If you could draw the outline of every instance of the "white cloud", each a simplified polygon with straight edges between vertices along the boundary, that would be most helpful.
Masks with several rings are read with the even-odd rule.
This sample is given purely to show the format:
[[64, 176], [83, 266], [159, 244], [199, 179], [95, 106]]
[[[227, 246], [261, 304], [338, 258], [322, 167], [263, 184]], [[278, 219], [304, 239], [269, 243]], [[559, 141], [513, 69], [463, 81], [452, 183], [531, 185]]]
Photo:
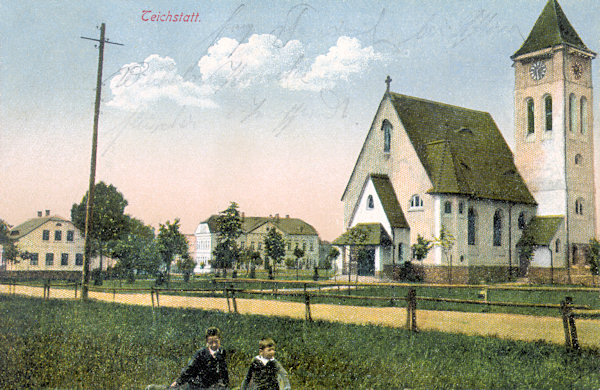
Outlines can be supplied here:
[[254, 34], [248, 38], [248, 43], [239, 43], [236, 39], [222, 38], [214, 45], [208, 49], [208, 53], [199, 60], [198, 65], [204, 82], [214, 86], [230, 85], [244, 88], [254, 85], [280, 79], [284, 75], [291, 71], [304, 56], [304, 49], [302, 43], [296, 40], [289, 41], [285, 44], [275, 36], [270, 34]]
[[298, 70], [294, 70], [281, 80], [281, 85], [285, 88], [293, 90], [300, 90], [319, 91], [323, 89], [329, 89], [333, 88], [338, 80], [348, 80], [349, 76], [367, 69], [371, 62], [382, 59], [381, 54], [375, 52], [372, 46], [363, 48], [359, 40], [345, 36], [339, 37], [335, 46], [331, 47], [326, 55], [318, 55], [308, 71], [304, 73]]
[[113, 97], [106, 105], [132, 111], [142, 108], [146, 108], [151, 104], [160, 101], [169, 100], [180, 105], [210, 108], [218, 106], [210, 97], [215, 91], [209, 86], [200, 86], [190, 81], [186, 81], [178, 74], [175, 61], [169, 57], [162, 57], [154, 53], [148, 57], [141, 63], [131, 63], [123, 66], [118, 73], [110, 80], [110, 87]]

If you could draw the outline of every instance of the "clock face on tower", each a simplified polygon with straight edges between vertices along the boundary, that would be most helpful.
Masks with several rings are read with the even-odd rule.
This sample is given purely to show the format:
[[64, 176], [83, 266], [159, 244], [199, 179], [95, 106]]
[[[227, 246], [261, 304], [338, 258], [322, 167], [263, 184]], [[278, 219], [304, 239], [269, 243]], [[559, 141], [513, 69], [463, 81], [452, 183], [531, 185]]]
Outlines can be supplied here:
[[574, 64], [573, 62], [572, 69], [573, 75], [575, 79], [580, 79], [582, 75], [583, 70], [581, 64], [577, 62], [575, 62]]
[[546, 72], [546, 66], [543, 61], [538, 60], [533, 63], [530, 67], [529, 71], [531, 76], [533, 80], [540, 80], [545, 76]]

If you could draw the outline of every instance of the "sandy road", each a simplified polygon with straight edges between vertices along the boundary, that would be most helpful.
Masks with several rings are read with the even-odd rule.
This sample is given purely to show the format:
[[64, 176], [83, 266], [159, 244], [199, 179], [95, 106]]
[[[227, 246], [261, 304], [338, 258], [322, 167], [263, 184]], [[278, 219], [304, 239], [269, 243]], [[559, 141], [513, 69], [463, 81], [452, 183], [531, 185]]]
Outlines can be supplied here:
[[[541, 340], [557, 344], [564, 344], [564, 332], [561, 317], [543, 317], [522, 315], [487, 313], [472, 313], [417, 310], [417, 322], [419, 329], [472, 335], [495, 336], [506, 339], [530, 341]], [[312, 319], [358, 324], [371, 324], [395, 327], [406, 326], [406, 312], [405, 308], [348, 306], [329, 304], [310, 304]], [[253, 299], [241, 299], [236, 299], [238, 312], [242, 314], [251, 314], [297, 318], [302, 319], [305, 315], [305, 307], [304, 303]], [[223, 298], [212, 298], [160, 295], [160, 306], [228, 311], [227, 299]], [[576, 323], [580, 345], [590, 347], [600, 347], [600, 320], [577, 319]], [[104, 293], [89, 291], [90, 298], [104, 301], [149, 306], [153, 304], [149, 293], [120, 294]], [[37, 287], [16, 286], [11, 292], [8, 285], [0, 285], [0, 292], [42, 297], [44, 289]], [[50, 298], [74, 299], [74, 291], [52, 288]]]

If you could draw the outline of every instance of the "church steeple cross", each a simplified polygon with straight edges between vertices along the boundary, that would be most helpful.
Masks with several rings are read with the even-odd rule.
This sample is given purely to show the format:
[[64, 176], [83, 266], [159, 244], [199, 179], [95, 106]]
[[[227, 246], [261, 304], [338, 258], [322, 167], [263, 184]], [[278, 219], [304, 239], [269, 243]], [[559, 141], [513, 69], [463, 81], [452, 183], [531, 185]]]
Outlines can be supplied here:
[[385, 81], [386, 85], [387, 83], [386, 93], [389, 93], [390, 91], [390, 84], [392, 80], [390, 76], [388, 75]]

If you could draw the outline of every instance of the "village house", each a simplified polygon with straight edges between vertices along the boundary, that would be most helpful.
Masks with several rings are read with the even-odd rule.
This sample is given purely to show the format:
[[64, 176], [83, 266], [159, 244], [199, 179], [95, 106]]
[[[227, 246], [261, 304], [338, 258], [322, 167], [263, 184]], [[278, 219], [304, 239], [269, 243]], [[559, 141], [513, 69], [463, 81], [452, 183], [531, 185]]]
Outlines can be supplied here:
[[[266, 256], [264, 242], [268, 232], [271, 228], [275, 228], [278, 233], [282, 235], [285, 245], [284, 265], [286, 259], [295, 259], [293, 254], [295, 248], [303, 249], [305, 254], [301, 261], [304, 268], [311, 268], [319, 264], [320, 248], [320, 241], [317, 231], [309, 224], [300, 219], [292, 218], [288, 215], [282, 218], [278, 215], [266, 217], [247, 217], [242, 213], [241, 219], [242, 227], [242, 234], [237, 240], [238, 246], [259, 252], [264, 260]], [[195, 260], [197, 264], [194, 272], [198, 273], [211, 271], [211, 264], [219, 233], [217, 219], [218, 215], [213, 215], [206, 220], [200, 223], [195, 231], [196, 243]]]
[[[20, 253], [26, 253], [25, 258], [19, 257], [17, 263], [7, 262], [3, 259], [3, 268], [7, 271], [70, 271], [81, 272], [83, 267], [85, 239], [82, 234], [71, 221], [55, 215], [50, 215], [50, 210], [46, 210], [43, 217], [42, 212], [38, 212], [38, 217], [30, 219], [10, 230], [9, 236], [16, 244]], [[105, 257], [101, 260], [99, 256], [92, 258], [90, 269], [102, 268], [103, 270], [112, 265], [112, 259]]]

